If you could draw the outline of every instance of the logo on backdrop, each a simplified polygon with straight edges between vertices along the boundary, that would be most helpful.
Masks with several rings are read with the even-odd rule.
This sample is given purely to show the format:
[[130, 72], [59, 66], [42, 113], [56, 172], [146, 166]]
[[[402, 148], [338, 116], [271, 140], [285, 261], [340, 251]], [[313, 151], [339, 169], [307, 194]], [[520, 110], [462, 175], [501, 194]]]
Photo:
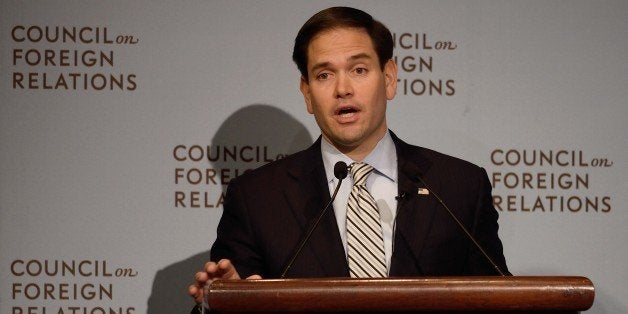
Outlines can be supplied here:
[[442, 60], [441, 56], [451, 53], [458, 49], [458, 45], [455, 41], [433, 38], [431, 34], [423, 33], [403, 32], [393, 34], [394, 43], [396, 54], [394, 58], [399, 70], [398, 87], [397, 92], [402, 95], [415, 96], [454, 96], [456, 92], [455, 78], [439, 76], [438, 61]]
[[552, 213], [607, 213], [613, 211], [611, 196], [601, 189], [596, 189], [597, 178], [604, 173], [609, 173], [612, 169], [614, 164], [613, 160], [599, 153], [580, 150], [551, 149], [547, 150], [540, 149], [495, 148], [490, 153], [490, 162], [494, 171], [489, 174], [493, 189], [493, 202], [496, 209], [502, 212]]
[[11, 75], [12, 89], [17, 90], [78, 90], [101, 91], [133, 91], [137, 89], [137, 75], [120, 70], [120, 53], [126, 47], [137, 45], [140, 38], [135, 34], [117, 33], [106, 27], [82, 26], [17, 25], [13, 25], [10, 32], [12, 71], [7, 71], [5, 75]]
[[126, 297], [132, 290], [131, 286], [126, 289], [122, 288], [127, 282], [135, 280], [139, 275], [138, 271], [132, 267], [116, 267], [110, 261], [90, 259], [74, 260], [39, 259], [15, 259], [10, 262], [10, 274], [6, 279], [10, 281], [11, 289], [11, 295], [3, 300], [11, 300], [11, 313], [17, 314], [22, 313], [105, 313], [128, 314], [135, 313], [136, 306], [127, 304]]
[[177, 165], [174, 169], [173, 174], [175, 187], [174, 196], [174, 208], [221, 208], [224, 201], [226, 187], [231, 180], [248, 171], [275, 160], [283, 158], [287, 154], [273, 152], [269, 146], [251, 145], [202, 145], [194, 144], [190, 145], [180, 144], [173, 148], [172, 155]]

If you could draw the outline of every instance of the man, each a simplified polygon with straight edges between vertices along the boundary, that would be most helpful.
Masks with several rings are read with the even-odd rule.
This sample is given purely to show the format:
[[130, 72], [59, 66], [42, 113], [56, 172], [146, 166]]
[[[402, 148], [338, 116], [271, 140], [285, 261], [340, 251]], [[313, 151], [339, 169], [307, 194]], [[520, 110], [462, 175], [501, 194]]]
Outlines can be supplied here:
[[[351, 8], [335, 7], [321, 11], [309, 19], [300, 30], [295, 41], [293, 58], [301, 73], [300, 87], [309, 113], [313, 114], [321, 130], [321, 136], [310, 148], [245, 174], [232, 181], [227, 192], [216, 241], [211, 249], [211, 261], [196, 276], [197, 283], [189, 288], [189, 293], [199, 304], [202, 300], [204, 283], [215, 279], [276, 278], [281, 275], [301, 236], [328, 201], [338, 181], [334, 176], [334, 166], [338, 160], [361, 167], [366, 163], [374, 168], [366, 180], [366, 188], [379, 220], [374, 228], [377, 240], [367, 246], [375, 247], [381, 266], [380, 276], [496, 275], [496, 270], [471, 242], [434, 196], [438, 195], [473, 235], [502, 271], [508, 273], [498, 234], [497, 213], [493, 207], [489, 180], [483, 169], [464, 161], [429, 150], [404, 143], [388, 130], [386, 116], [387, 101], [396, 97], [397, 67], [392, 59], [393, 41], [389, 30], [365, 12]], [[354, 197], [354, 176], [353, 172], [343, 183], [331, 211], [325, 215], [287, 273], [286, 277], [354, 277], [373, 276], [355, 271], [355, 240], [355, 226], [350, 217], [356, 211], [349, 202], [363, 197]]]

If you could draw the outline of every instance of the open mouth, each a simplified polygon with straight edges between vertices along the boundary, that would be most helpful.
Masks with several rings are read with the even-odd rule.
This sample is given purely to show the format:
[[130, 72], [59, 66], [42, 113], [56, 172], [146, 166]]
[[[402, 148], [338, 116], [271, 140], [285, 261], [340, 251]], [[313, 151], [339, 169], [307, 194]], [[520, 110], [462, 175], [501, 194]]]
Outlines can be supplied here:
[[356, 108], [352, 107], [342, 107], [337, 111], [337, 115], [344, 116], [349, 116], [359, 111]]

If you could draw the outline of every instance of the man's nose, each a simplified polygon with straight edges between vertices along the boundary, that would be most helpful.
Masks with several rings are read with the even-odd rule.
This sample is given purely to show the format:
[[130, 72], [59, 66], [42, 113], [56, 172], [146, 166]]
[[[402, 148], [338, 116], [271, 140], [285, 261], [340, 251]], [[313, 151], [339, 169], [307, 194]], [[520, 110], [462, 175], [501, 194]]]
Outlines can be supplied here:
[[348, 74], [342, 73], [337, 75], [336, 84], [336, 97], [339, 98], [346, 98], [352, 96], [354, 92], [352, 83], [351, 79]]

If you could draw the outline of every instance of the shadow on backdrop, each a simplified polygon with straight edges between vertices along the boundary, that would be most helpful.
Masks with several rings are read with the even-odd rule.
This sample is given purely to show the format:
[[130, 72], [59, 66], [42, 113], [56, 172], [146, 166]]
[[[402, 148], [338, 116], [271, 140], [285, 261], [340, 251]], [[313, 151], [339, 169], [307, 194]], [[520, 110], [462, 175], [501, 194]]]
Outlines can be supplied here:
[[[223, 147], [243, 146], [268, 147], [269, 156], [275, 157], [279, 154], [291, 154], [306, 148], [314, 142], [305, 126], [284, 111], [268, 105], [254, 104], [238, 110], [225, 120], [211, 140], [212, 150], [219, 145]], [[147, 313], [156, 314], [189, 313], [194, 301], [187, 295], [187, 288], [192, 282], [194, 275], [209, 258], [209, 249], [159, 270], [155, 276], [151, 294], [148, 300]], [[240, 160], [233, 162], [219, 161], [211, 162], [211, 167], [215, 169], [229, 168], [241, 170], [255, 168], [264, 164], [263, 160], [257, 163], [247, 163]], [[223, 190], [227, 187], [223, 186]]]

